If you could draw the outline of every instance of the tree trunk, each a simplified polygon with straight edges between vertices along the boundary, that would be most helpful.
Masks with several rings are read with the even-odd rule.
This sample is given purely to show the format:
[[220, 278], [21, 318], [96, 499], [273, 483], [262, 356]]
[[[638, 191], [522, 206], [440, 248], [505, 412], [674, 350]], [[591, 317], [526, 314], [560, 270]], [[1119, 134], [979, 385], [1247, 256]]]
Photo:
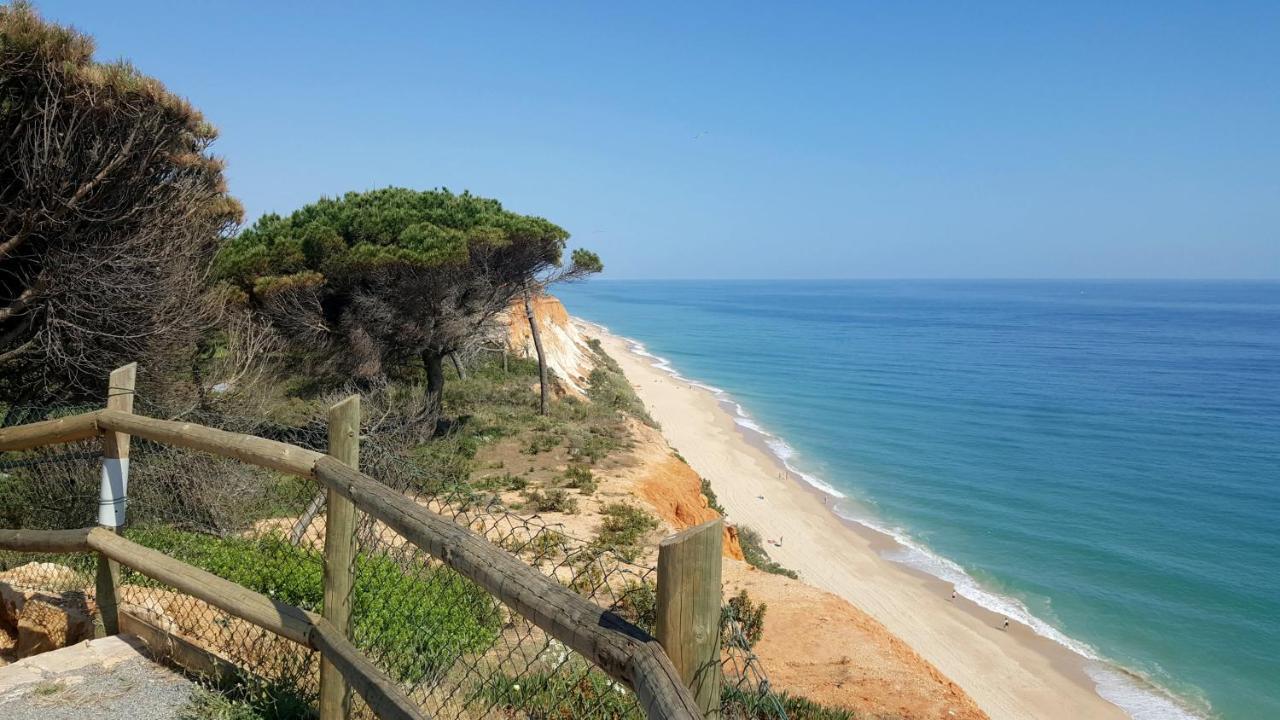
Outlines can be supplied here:
[[539, 330], [532, 306], [530, 293], [525, 291], [524, 301], [526, 316], [529, 323], [537, 357], [539, 369], [540, 389], [540, 405], [539, 414], [546, 416], [548, 391], [547, 382], [547, 370], [544, 352]]
[[441, 414], [443, 389], [445, 381], [443, 367], [443, 354], [424, 351], [422, 357], [427, 375], [427, 412], [433, 425], [437, 422]]
[[466, 375], [465, 369], [461, 362], [456, 352], [454, 352], [449, 354], [450, 357], [460, 380], [466, 380]]

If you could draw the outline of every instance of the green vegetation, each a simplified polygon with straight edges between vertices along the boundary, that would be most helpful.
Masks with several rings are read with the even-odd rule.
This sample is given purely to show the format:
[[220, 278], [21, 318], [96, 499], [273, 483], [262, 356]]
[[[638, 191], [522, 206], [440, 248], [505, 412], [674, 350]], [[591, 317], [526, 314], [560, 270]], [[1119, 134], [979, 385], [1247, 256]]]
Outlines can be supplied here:
[[[477, 493], [527, 490], [535, 493], [521, 508], [540, 512], [552, 511], [544, 499], [560, 486], [588, 495], [595, 491], [596, 478], [593, 469], [615, 453], [631, 446], [626, 411], [566, 397], [550, 405], [546, 417], [538, 414], [537, 397], [531, 390], [537, 378], [536, 362], [509, 357], [505, 372], [501, 360], [482, 356], [472, 361], [466, 379], [452, 380], [444, 399], [444, 413], [452, 419], [446, 430], [428, 442], [414, 446], [407, 455], [417, 468], [410, 475], [423, 492], [460, 498]], [[487, 471], [497, 465], [507, 470], [498, 478]], [[563, 472], [548, 471], [554, 465], [568, 465]], [[534, 480], [533, 469], [538, 467], [540, 479]], [[557, 494], [550, 502], [560, 505]]]
[[285, 217], [268, 213], [219, 250], [216, 267], [218, 276], [233, 285], [301, 354], [315, 372], [368, 383], [425, 374], [423, 404], [408, 419], [432, 424], [440, 416], [446, 355], [475, 347], [484, 324], [531, 288], [600, 271], [601, 260], [590, 251], [574, 250], [570, 267], [560, 268], [568, 232], [546, 220], [506, 211], [498, 201], [446, 190], [417, 191], [403, 188], [388, 188], [320, 200]]
[[[377, 658], [399, 680], [413, 684], [447, 666], [457, 655], [486, 648], [496, 637], [500, 622], [491, 597], [447, 567], [405, 566], [388, 556], [363, 554], [357, 558], [353, 606], [354, 638], [358, 646]], [[127, 534], [130, 539], [285, 603], [318, 613], [323, 601], [323, 561], [317, 552], [293, 546], [274, 534], [255, 539], [220, 538], [161, 527], [131, 529]], [[130, 573], [126, 582], [148, 585], [156, 584], [143, 576]]]
[[533, 672], [520, 677], [498, 676], [483, 687], [482, 697], [496, 706], [497, 712], [516, 717], [547, 720], [585, 716], [623, 720], [643, 720], [644, 716], [639, 710], [631, 694], [598, 670], [587, 672], [588, 668], [581, 660], [575, 659], [551, 672]]
[[[762, 639], [767, 604], [754, 602], [745, 590], [741, 590], [737, 595], [732, 597], [722, 610], [719, 624], [723, 647], [736, 646], [747, 650], [753, 647]], [[656, 621], [656, 585], [650, 581], [634, 582], [628, 583], [621, 591], [613, 609], [616, 614], [650, 633], [654, 632]], [[732, 621], [737, 621], [736, 628]]]
[[[741, 590], [738, 594], [732, 597], [722, 609], [721, 626], [722, 635], [725, 642], [744, 642], [747, 648], [752, 648], [762, 639], [764, 631], [764, 620], [767, 609], [767, 603], [756, 604], [749, 596], [746, 590]], [[732, 622], [736, 620], [740, 634], [728, 632]]]
[[593, 544], [600, 548], [610, 550], [629, 561], [634, 561], [643, 549], [643, 542], [648, 534], [657, 529], [659, 523], [645, 511], [635, 506], [616, 501], [605, 506], [602, 511], [604, 517], [601, 528]]
[[631, 580], [620, 593], [614, 608], [615, 613], [649, 633], [653, 633], [656, 623], [656, 584], [650, 581], [637, 582]]
[[218, 132], [192, 105], [126, 61], [96, 62], [94, 40], [70, 27], [43, 21], [28, 1], [0, 4], [0, 257], [0, 398], [21, 405], [37, 401], [98, 400], [108, 371], [131, 361], [143, 361], [155, 397], [171, 390], [172, 375], [189, 367], [197, 344], [217, 316], [218, 298], [203, 292], [203, 284], [219, 241], [241, 220], [242, 207], [227, 194], [222, 161], [210, 151]]
[[742, 548], [745, 560], [754, 567], [767, 572], [782, 575], [794, 579], [798, 579], [798, 574], [772, 560], [764, 548], [761, 536], [754, 528], [740, 526], [738, 530], [739, 541]]
[[591, 338], [588, 342], [595, 356], [595, 366], [588, 379], [588, 397], [596, 404], [622, 411], [640, 420], [651, 427], [659, 427], [649, 414], [615, 360], [605, 352], [598, 339]]
[[[598, 671], [587, 673], [585, 667], [576, 662], [572, 666], [551, 674], [540, 672], [518, 678], [502, 676], [484, 688], [483, 696], [505, 715], [542, 720], [576, 717], [586, 715], [617, 720], [641, 720], [645, 717], [625, 690]], [[756, 692], [745, 692], [734, 687], [725, 687], [722, 692], [722, 716], [752, 720], [860, 720], [852, 711], [824, 706], [786, 693], [762, 695]]]
[[[859, 720], [858, 715], [847, 709], [827, 706], [784, 692], [765, 695], [755, 692], [745, 692], [733, 687], [727, 687], [722, 690], [721, 709], [722, 717], [747, 718], [754, 720], [828, 720]], [[890, 720], [878, 716], [876, 720]], [[778, 712], [779, 705], [783, 709], [783, 713]]]
[[576, 464], [572, 464], [565, 470], [564, 477], [566, 486], [578, 490], [584, 494], [589, 495], [594, 493], [598, 486], [597, 482], [591, 469], [584, 465]]
[[575, 514], [578, 510], [578, 500], [568, 494], [566, 490], [559, 488], [551, 488], [544, 493], [535, 489], [525, 490], [524, 495], [526, 501], [523, 508], [539, 513], [554, 512], [569, 514]]
[[722, 516], [727, 514], [724, 508], [718, 502], [718, 498], [709, 481], [705, 478], [700, 478], [700, 482], [701, 492], [707, 499], [709, 507], [717, 512]]
[[179, 711], [178, 720], [304, 720], [315, 716], [309, 703], [293, 694], [290, 689], [250, 681], [222, 691], [209, 688], [197, 688], [187, 705]]

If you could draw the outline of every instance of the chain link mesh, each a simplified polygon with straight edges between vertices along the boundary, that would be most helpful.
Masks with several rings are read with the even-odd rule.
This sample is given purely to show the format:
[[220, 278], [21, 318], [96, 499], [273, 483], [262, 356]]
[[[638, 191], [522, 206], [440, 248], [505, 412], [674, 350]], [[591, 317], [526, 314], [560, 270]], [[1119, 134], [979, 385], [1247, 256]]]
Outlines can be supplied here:
[[[643, 718], [632, 693], [527, 619], [382, 524], [362, 515], [358, 526], [352, 597], [351, 640], [432, 718]], [[134, 438], [131, 447], [127, 537], [283, 602], [319, 613], [323, 599], [325, 499], [313, 482], [223, 458]], [[439, 488], [426, 481], [412, 456], [377, 438], [362, 439], [361, 470], [424, 507], [474, 531], [582, 596], [647, 630], [653, 631], [656, 571], [532, 517], [509, 512], [497, 497], [466, 487]], [[121, 609], [196, 644], [239, 670], [237, 692], [271, 708], [274, 717], [304, 716], [318, 699], [318, 654], [132, 571], [122, 573]], [[96, 524], [100, 454], [96, 440], [0, 454], [0, 527], [52, 529], [83, 527]], [[0, 590], [31, 593], [91, 616], [96, 612], [93, 557], [0, 553]], [[722, 624], [723, 718], [786, 718], [786, 713], [753, 652], [734, 607], [726, 605]], [[322, 423], [294, 428], [251, 419], [190, 413], [179, 419], [323, 450], [328, 432]], [[87, 408], [15, 412], [10, 408], [4, 423], [30, 422]], [[373, 717], [368, 708], [355, 696], [352, 717]]]

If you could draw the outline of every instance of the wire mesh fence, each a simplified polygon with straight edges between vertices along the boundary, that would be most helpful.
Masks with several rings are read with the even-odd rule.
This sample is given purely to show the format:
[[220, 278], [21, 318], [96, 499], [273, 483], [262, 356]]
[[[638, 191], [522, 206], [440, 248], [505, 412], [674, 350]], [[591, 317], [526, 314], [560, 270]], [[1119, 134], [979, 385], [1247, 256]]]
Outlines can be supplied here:
[[[640, 718], [645, 716], [627, 689], [522, 616], [386, 526], [365, 516], [358, 525], [352, 597], [351, 641], [409, 694], [428, 716], [443, 718]], [[223, 458], [134, 438], [131, 450], [127, 538], [283, 602], [318, 613], [323, 604], [326, 507], [314, 482]], [[424, 468], [399, 444], [362, 438], [360, 470], [430, 510], [468, 528], [595, 603], [652, 632], [655, 608], [656, 569], [503, 506], [500, 497], [463, 485], [441, 487], [423, 476]], [[235, 692], [271, 706], [274, 717], [305, 716], [315, 707], [319, 684], [318, 654], [136, 573], [122, 573], [121, 609], [164, 631], [186, 639], [239, 670]], [[95, 441], [0, 454], [0, 527], [52, 529], [83, 527], [96, 524], [100, 451]], [[96, 613], [93, 557], [0, 553], [0, 586], [93, 619]], [[771, 690], [735, 607], [727, 604], [722, 619], [723, 717], [785, 718], [783, 705]], [[323, 451], [328, 433], [322, 422], [295, 428], [254, 419], [188, 413], [183, 420], [284, 441]], [[16, 413], [24, 423], [80, 409]], [[352, 717], [373, 717], [357, 696]]]

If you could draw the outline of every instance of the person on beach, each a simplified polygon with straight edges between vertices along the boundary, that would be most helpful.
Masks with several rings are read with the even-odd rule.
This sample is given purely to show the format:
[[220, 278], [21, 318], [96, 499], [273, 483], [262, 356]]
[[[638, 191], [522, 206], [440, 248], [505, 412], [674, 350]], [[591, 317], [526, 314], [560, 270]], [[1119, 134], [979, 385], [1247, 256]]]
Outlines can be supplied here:
[[1009, 619], [1005, 616], [1003, 623], [1003, 630], [1006, 631], [1009, 629], [1010, 623]]
[[954, 590], [953, 590], [950, 596], [950, 600], [954, 601], [956, 599], [957, 595], [956, 591]]

